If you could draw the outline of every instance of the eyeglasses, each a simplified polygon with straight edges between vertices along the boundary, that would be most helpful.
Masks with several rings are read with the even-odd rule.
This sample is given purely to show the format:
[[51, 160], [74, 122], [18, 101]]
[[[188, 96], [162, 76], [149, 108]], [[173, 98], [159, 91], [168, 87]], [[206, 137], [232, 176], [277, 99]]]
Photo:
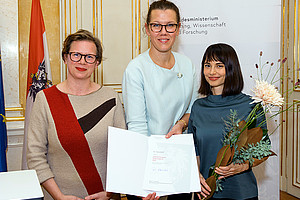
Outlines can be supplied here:
[[157, 33], [161, 31], [164, 26], [166, 31], [166, 32], [170, 33], [174, 33], [177, 30], [178, 24], [168, 24], [164, 25], [156, 23], [152, 23], [148, 24], [150, 25], [151, 32], [152, 31], [156, 33]]
[[78, 62], [80, 61], [83, 56], [85, 61], [85, 62], [89, 64], [92, 64], [96, 62], [97, 56], [92, 54], [83, 54], [76, 52], [69, 52], [68, 54], [70, 55], [70, 59], [74, 62]]

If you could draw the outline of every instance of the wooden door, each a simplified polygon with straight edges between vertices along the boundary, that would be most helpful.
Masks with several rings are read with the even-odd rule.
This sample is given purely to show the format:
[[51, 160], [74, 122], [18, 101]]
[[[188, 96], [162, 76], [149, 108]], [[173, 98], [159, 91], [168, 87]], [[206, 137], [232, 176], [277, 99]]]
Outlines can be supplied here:
[[[288, 58], [282, 71], [282, 77], [289, 77], [283, 80], [282, 91], [292, 91], [284, 94], [285, 99], [292, 105], [290, 111], [283, 114], [282, 118], [284, 123], [281, 129], [282, 134], [281, 139], [281, 189], [294, 196], [300, 198], [300, 86], [295, 88], [295, 84], [299, 82], [300, 76], [300, 22], [300, 0], [283, 0], [282, 5], [282, 9], [283, 13], [282, 18], [282, 56]], [[288, 109], [288, 106], [284, 107]]]

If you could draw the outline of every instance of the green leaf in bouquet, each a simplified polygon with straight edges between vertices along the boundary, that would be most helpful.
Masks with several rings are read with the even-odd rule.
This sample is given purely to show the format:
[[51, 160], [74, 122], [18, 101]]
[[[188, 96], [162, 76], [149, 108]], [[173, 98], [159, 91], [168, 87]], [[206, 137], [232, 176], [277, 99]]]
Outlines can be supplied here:
[[231, 110], [230, 108], [230, 114], [226, 120], [223, 119], [225, 126], [225, 132], [223, 142], [223, 146], [230, 144], [232, 146], [234, 146], [237, 137], [240, 133], [239, 128], [239, 124], [240, 120], [237, 117], [237, 111], [235, 110]]
[[254, 160], [251, 166], [254, 167], [260, 164], [266, 160], [271, 156], [275, 156], [276, 155], [277, 157], [276, 153], [272, 152], [274, 151], [269, 150], [270, 155], [269, 153], [269, 155], [264, 157], [260, 159], [254, 158], [252, 159]]
[[263, 133], [263, 138], [262, 139], [263, 141], [267, 141], [268, 139], [267, 135], [268, 137], [268, 130], [266, 129], [262, 129]]
[[216, 182], [216, 191], [214, 192], [218, 193], [216, 192], [221, 192], [223, 189], [223, 185], [222, 187], [221, 182], [224, 180], [222, 179], [217, 179]]
[[275, 153], [270, 150], [271, 146], [269, 141], [265, 142], [267, 141], [260, 140], [262, 141], [257, 142], [254, 144], [252, 143], [240, 149], [240, 152], [235, 154], [234, 160], [233, 163], [244, 163], [249, 160], [250, 166], [256, 166], [263, 162], [264, 161], [270, 156], [275, 155]]
[[256, 121], [257, 121], [256, 117], [255, 117], [252, 122], [248, 125], [248, 129], [251, 129], [256, 127]]

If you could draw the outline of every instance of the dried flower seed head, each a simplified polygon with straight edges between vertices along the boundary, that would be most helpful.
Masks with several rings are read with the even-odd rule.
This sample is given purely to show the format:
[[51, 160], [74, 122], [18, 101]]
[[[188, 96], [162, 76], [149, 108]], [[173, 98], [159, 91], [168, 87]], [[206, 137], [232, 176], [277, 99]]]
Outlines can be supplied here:
[[281, 62], [281, 59], [278, 59], [278, 62]]
[[260, 52], [260, 56], [262, 56], [263, 52], [261, 50]]
[[287, 60], [286, 56], [282, 61], [283, 65]]
[[255, 64], [255, 67], [258, 68], [259, 68], [258, 64]]
[[269, 61], [267, 61], [266, 64], [269, 64]]
[[275, 64], [272, 62], [271, 65], [272, 66]]
[[299, 87], [300, 85], [300, 80], [299, 78], [295, 84], [296, 87]]

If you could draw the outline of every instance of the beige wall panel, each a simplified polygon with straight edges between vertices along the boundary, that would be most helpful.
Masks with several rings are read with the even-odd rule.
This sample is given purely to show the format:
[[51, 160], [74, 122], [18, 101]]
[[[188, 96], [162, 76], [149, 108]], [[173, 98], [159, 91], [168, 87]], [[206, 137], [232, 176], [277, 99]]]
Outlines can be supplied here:
[[[89, 30], [102, 41], [104, 49], [104, 60], [103, 62], [96, 72], [93, 78], [98, 83], [113, 87], [116, 91], [121, 92], [121, 86], [123, 73], [130, 60], [138, 55], [148, 49], [148, 38], [143, 30], [145, 19], [144, 21], [148, 9], [149, 1], [147, 0], [119, 0], [115, 1], [101, 0], [61, 0], [61, 41], [70, 33], [72, 33], [81, 28]], [[61, 79], [64, 80], [66, 75], [66, 70], [64, 65], [62, 63], [61, 68], [62, 70]]]
[[151, 46], [149, 46], [150, 44], [150, 40], [149, 42], [148, 37], [145, 31], [144, 24], [145, 26], [146, 20], [149, 4], [149, 0], [144, 0], [142, 1], [141, 2], [141, 53], [145, 51]]
[[19, 8], [18, 16], [19, 20], [19, 70], [20, 74], [19, 78], [20, 82], [20, 102], [22, 105], [25, 109], [26, 95], [27, 72], [28, 60], [29, 36], [30, 24], [31, 0], [19, 0], [18, 6]]
[[[55, 85], [60, 82], [60, 34], [60, 25], [59, 4], [59, 0], [40, 0], [45, 26], [48, 45], [49, 51], [50, 63], [52, 75], [52, 80]], [[31, 0], [18, 0], [19, 14], [19, 53], [20, 89], [20, 102], [24, 108], [26, 99], [27, 68], [28, 66], [29, 36], [30, 29], [31, 7]]]
[[149, 44], [148, 37], [145, 31], [145, 25], [149, 4], [149, 0], [132, 0], [132, 5], [133, 11], [132, 9], [133, 23], [132, 25], [133, 29], [133, 35], [132, 33], [133, 39], [133, 49], [132, 58], [133, 58], [147, 50], [149, 48]]
[[102, 5], [103, 17], [102, 15], [103, 27], [103, 37], [104, 57], [105, 59], [103, 63], [103, 81], [104, 85], [109, 84], [121, 84], [123, 72], [128, 64], [132, 57], [132, 31], [131, 0], [119, 0], [117, 4], [116, 1], [103, 1]]
[[[95, 15], [95, 0], [83, 0], [81, 3], [82, 11], [81, 16], [82, 14], [81, 18], [78, 18], [78, 21], [80, 21], [81, 25], [82, 28], [91, 31], [93, 33], [94, 33]], [[79, 5], [78, 6], [80, 9]]]

